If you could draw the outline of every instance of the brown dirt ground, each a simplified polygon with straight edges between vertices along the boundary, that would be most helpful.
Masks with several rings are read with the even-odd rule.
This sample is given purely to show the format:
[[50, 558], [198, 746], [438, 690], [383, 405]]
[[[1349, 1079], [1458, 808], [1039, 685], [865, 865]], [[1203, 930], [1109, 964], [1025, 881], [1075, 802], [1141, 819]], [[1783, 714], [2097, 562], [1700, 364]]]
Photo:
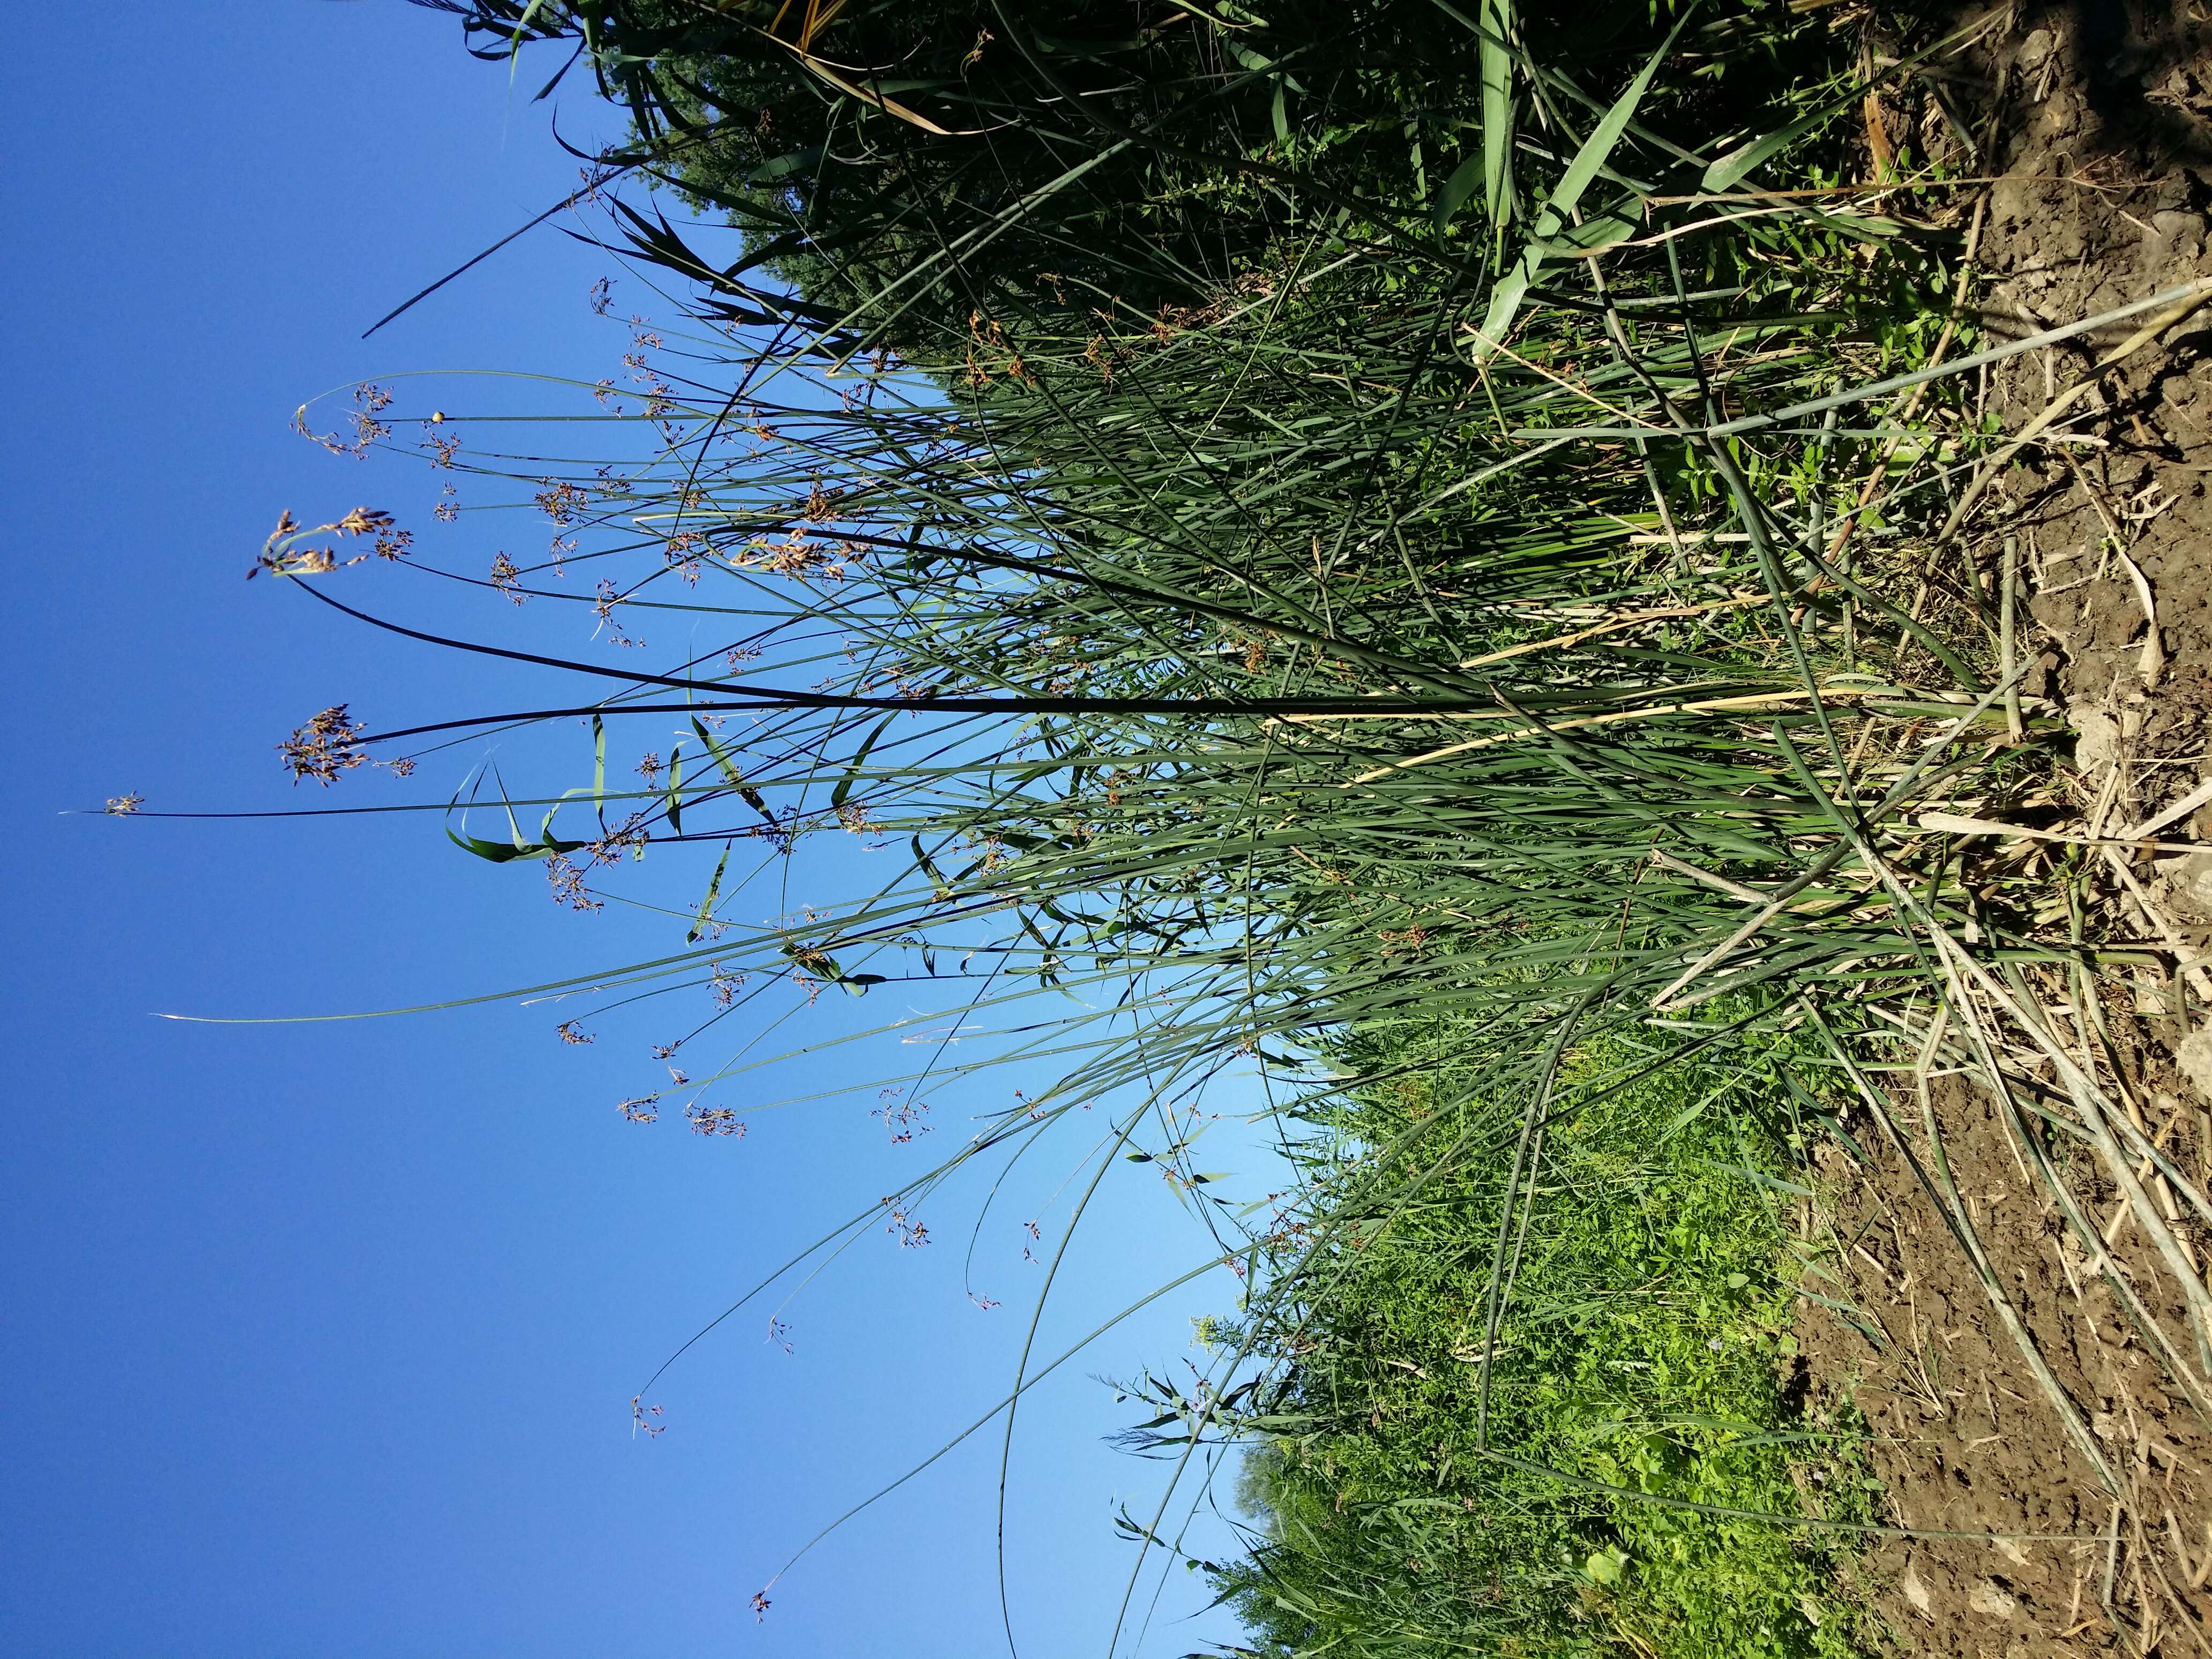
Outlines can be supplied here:
[[[2114, 1617], [2101, 1606], [2112, 1506], [1994, 1315], [1986, 1292], [1910, 1170], [1868, 1113], [1849, 1121], [1867, 1164], [1836, 1147], [1823, 1156], [1824, 1223], [1834, 1226], [1842, 1283], [1813, 1287], [1859, 1310], [1863, 1323], [1808, 1302], [1797, 1332], [1815, 1398], [1854, 1398], [1868, 1423], [1894, 1522], [1917, 1530], [2062, 1534], [2099, 1541], [1890, 1539], [1868, 1554], [1863, 1581], [1901, 1656], [2212, 1654], [2212, 1430], [2179, 1397], [2018, 1158], [1994, 1103], [1978, 1089], [1948, 1078], [1930, 1089], [1932, 1107], [1990, 1257], [2061, 1384], [2136, 1492], [2112, 1559]], [[2212, 309], [2110, 374], [2057, 432], [2075, 439], [2025, 452], [1974, 521], [1971, 550], [1986, 581], [2005, 535], [2018, 537], [2030, 586], [2036, 666], [2026, 690], [2057, 703], [2078, 732], [2085, 792], [2110, 777], [2108, 825], [2141, 821], [2212, 775]], [[1978, 135], [1990, 187], [1978, 249], [1989, 331], [2018, 337], [2112, 309], [2212, 270], [2212, 9], [2188, 0], [2080, 0], [2014, 6], [1975, 52], [1938, 70], [1949, 109], [1926, 117]], [[2205, 1018], [2154, 967], [2106, 984], [2119, 1070], [2163, 1145], [2202, 1184], [2212, 1173], [2212, 1095], [2176, 1067], [2174, 1048]], [[1997, 366], [1978, 388], [2008, 432], [2020, 431], [2136, 324]], [[2212, 892], [2195, 894], [2196, 869], [2166, 858], [2134, 866], [2193, 947], [2212, 945]], [[2169, 1330], [2186, 1328], [2137, 1228], [2123, 1223], [2112, 1255]], [[2212, 805], [2163, 833], [2212, 844]], [[2077, 1170], [2098, 1218], [2114, 1214], [2111, 1188]], [[1895, 1099], [1899, 1121], [1917, 1123], [1921, 1103], [1909, 1086]], [[2141, 938], [2148, 919], [2134, 915], [2112, 932]], [[2200, 1260], [2212, 1260], [2212, 1232], [2191, 1239]]]
[[[1951, 1162], [1987, 1253], [2040, 1350], [2114, 1465], [2134, 1476], [2140, 1501], [2124, 1518], [2115, 1598], [2132, 1629], [2117, 1637], [2100, 1607], [2107, 1552], [2104, 1538], [2112, 1507], [1994, 1316], [1984, 1288], [1904, 1163], [1864, 1113], [1847, 1125], [1869, 1156], [1863, 1169], [1834, 1149], [1820, 1170], [1835, 1208], [1824, 1218], [1845, 1244], [1836, 1284], [1814, 1286], [1856, 1309], [1856, 1321], [1814, 1305], [1797, 1327], [1816, 1393], [1852, 1396], [1871, 1433], [1874, 1470], [1887, 1488], [1889, 1522], [1917, 1532], [2058, 1535], [1991, 1542], [1983, 1538], [1887, 1540], [1861, 1564], [1866, 1583], [1901, 1655], [2188, 1653], [2197, 1650], [2205, 1591], [2190, 1583], [2212, 1548], [2212, 1431], [2164, 1385], [2159, 1366], [2013, 1156], [2008, 1133], [1983, 1092], [1955, 1083], [1930, 1091]], [[2139, 1288], [2158, 1284], [2156, 1269], [2130, 1228], [2112, 1252]], [[2160, 1061], [2137, 1049], [2147, 1085], [2179, 1083]], [[2153, 1308], [2171, 1329], [2183, 1328], [2179, 1304]], [[2139, 1606], [2154, 1605], [2148, 1648]], [[1917, 1114], [1917, 1101], [1899, 1100], [1900, 1117]]]

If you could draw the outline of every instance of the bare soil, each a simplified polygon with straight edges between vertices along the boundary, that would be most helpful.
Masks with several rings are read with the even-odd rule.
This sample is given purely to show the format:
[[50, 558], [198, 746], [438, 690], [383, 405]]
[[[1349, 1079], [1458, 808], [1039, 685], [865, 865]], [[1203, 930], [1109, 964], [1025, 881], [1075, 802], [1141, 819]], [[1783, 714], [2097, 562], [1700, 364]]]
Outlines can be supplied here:
[[[1866, 1589], [1893, 1634], [1890, 1650], [1900, 1655], [2190, 1653], [2203, 1647], [2203, 1565], [2212, 1559], [2212, 1431], [2168, 1386], [2156, 1361], [2014, 1156], [2008, 1133], [1985, 1094], [1954, 1081], [1930, 1091], [1952, 1168], [1987, 1254], [2039, 1350], [2113, 1465], [2131, 1479], [2137, 1501], [2119, 1514], [2120, 1548], [2109, 1545], [2115, 1507], [2024, 1365], [1977, 1274], [1905, 1162], [1864, 1115], [1847, 1125], [1869, 1156], [1860, 1166], [1838, 1147], [1822, 1156], [1836, 1236], [1845, 1243], [1834, 1285], [1813, 1283], [1853, 1313], [1808, 1304], [1797, 1332], [1816, 1395], [1851, 1397], [1866, 1422], [1892, 1524], [1917, 1533], [1978, 1534], [1887, 1539], [1861, 1562]], [[2112, 1253], [2139, 1289], [2160, 1282], [2150, 1254], [2128, 1228]], [[2137, 1048], [2143, 1082], [2172, 1102], [2177, 1078], [2163, 1060]], [[2154, 1307], [2169, 1329], [2184, 1328], [2180, 1308]], [[2121, 1609], [2122, 1631], [2104, 1613], [2107, 1599]], [[1917, 1116], [1917, 1100], [1899, 1100], [1900, 1115]], [[2197, 1150], [2202, 1129], [2184, 1105]]]
[[[2055, 1377], [2131, 1494], [2116, 1506], [2029, 1370], [1938, 1207], [1870, 1114], [1847, 1122], [1866, 1158], [1832, 1147], [1820, 1167], [1840, 1284], [1810, 1283], [1851, 1313], [1808, 1301], [1797, 1332], [1814, 1399], [1856, 1401], [1894, 1524], [1917, 1532], [1980, 1535], [1886, 1539], [1860, 1565], [1899, 1656], [2212, 1654], [2212, 1429], [2176, 1390], [2022, 1161], [1995, 1103], [1976, 1085], [1935, 1079], [1926, 1098], [1990, 1262]], [[2212, 311], [2203, 311], [2112, 371], [1997, 483], [1960, 551], [1989, 592], [2005, 537], [2015, 538], [2029, 598], [2030, 694], [2058, 705], [2077, 733], [2074, 807], [2103, 835], [2152, 817], [2212, 775]], [[1976, 251], [1987, 332], [2020, 337], [2112, 309], [2212, 272], [2212, 12], [2187, 0], [2081, 0], [2014, 6], [1971, 52], [1938, 64], [1942, 125], [1991, 175]], [[2212, 859], [2143, 855], [2130, 865], [2156, 917], [2112, 883], [2106, 933], [2152, 935], [2160, 963], [2108, 977], [2101, 997], [2114, 1012], [2111, 1063], [2149, 1134], [2203, 1187], [2212, 1177], [2212, 1054], [2179, 1065], [2176, 1053], [2209, 1012], [2190, 993], [2172, 946], [2212, 951]], [[1977, 389], [2008, 433], [2019, 433], [2136, 326], [2132, 323], [1997, 366]], [[2172, 1281], [2086, 1163], [2070, 1173], [2100, 1224], [2112, 1219], [2112, 1256], [2168, 1331], [2187, 1330]], [[2212, 844], [2210, 805], [2172, 823], [2161, 836]], [[1923, 1104], [1909, 1079], [1893, 1093], [1894, 1116], [1917, 1127]], [[2212, 1262], [2212, 1235], [2185, 1222], [2173, 1231]]]

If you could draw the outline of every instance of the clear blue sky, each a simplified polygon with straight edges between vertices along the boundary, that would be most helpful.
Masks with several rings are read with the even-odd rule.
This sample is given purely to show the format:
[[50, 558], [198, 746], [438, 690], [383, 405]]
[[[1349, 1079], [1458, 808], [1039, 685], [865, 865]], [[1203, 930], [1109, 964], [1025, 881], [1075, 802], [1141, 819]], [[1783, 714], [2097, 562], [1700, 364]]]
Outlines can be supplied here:
[[[7, 1405], [0, 1478], [0, 1651], [66, 1655], [984, 1655], [1003, 1650], [991, 1558], [998, 1435], [981, 1436], [836, 1537], [779, 1586], [765, 1623], [746, 1607], [764, 1577], [817, 1526], [968, 1422], [1006, 1386], [1026, 1282], [1012, 1209], [985, 1236], [981, 1283], [1008, 1305], [984, 1315], [962, 1296], [957, 1244], [917, 1252], [872, 1238], [793, 1305], [789, 1356], [747, 1314], [700, 1347], [658, 1389], [669, 1432], [634, 1439], [626, 1402], [658, 1362], [763, 1267], [915, 1172], [860, 1104], [761, 1121], [738, 1143], [625, 1125], [611, 1104], [651, 1075], [645, 1026], [617, 1022], [589, 1049], [555, 1043], [546, 1011], [501, 1006], [409, 1020], [262, 1027], [176, 1025], [155, 1010], [271, 1014], [412, 1003], [595, 969], [663, 947], [665, 923], [557, 911], [533, 872], [498, 872], [447, 849], [432, 819], [196, 824], [59, 815], [131, 789], [167, 808], [289, 805], [270, 745], [308, 713], [334, 701], [436, 711], [512, 690], [498, 672], [351, 629], [246, 571], [279, 509], [336, 514], [383, 487], [291, 434], [291, 409], [335, 384], [418, 368], [522, 368], [599, 379], [625, 345], [584, 303], [605, 256], [549, 230], [507, 250], [368, 343], [359, 332], [400, 297], [566, 193], [576, 175], [525, 85], [462, 54], [456, 21], [387, 0], [165, 0], [163, 4], [21, 9], [0, 73], [7, 173], [6, 548], [19, 621], [4, 659], [15, 901], [5, 908], [9, 1077], [1, 1165]], [[1100, 1653], [1129, 1559], [1110, 1514], [1157, 1492], [1157, 1471], [1101, 1443], [1127, 1415], [1087, 1373], [1181, 1364], [1194, 1314], [1228, 1307], [1235, 1282], [1218, 1273], [1105, 1340], [1039, 1393], [1022, 1422], [1012, 1481], [1013, 1617], [1024, 1654]], [[1105, 1206], [1042, 1346], [1202, 1256], [1200, 1237], [1135, 1166]], [[1147, 1652], [1180, 1654], [1231, 1631], [1177, 1565]], [[581, 87], [558, 106], [562, 132], [580, 140], [608, 126]], [[489, 622], [452, 596], [412, 592], [417, 617]]]

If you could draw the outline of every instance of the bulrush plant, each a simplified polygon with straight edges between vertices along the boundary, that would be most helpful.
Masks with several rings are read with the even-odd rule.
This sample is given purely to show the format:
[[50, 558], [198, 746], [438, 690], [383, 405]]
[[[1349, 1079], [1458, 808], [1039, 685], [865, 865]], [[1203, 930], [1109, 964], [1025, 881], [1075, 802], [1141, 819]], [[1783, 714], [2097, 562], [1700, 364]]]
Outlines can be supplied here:
[[[1844, 1652], [1850, 1620], [1820, 1619], [1831, 1554], [1881, 1524], [1855, 1476], [1824, 1494], [1789, 1471], [1847, 1468], [1849, 1437], [1783, 1420], [1771, 1347], [1662, 1384], [1624, 1334], [1608, 1404], [1529, 1370], [1546, 1312], [1626, 1294], [1603, 1206], [1706, 1203], [1739, 1251], [1720, 1279], [1771, 1327], [1791, 1292], [1766, 1196], [1841, 1109], [1869, 1112], [1922, 1149], [1938, 1211], [1972, 1255], [1972, 1219], [1869, 1066], [1960, 1067], [2002, 1091], [2025, 1053], [2057, 1066], [2068, 1103], [2012, 1112], [2026, 1139], [2080, 1140], [2124, 1194], [2160, 1158], [2046, 1018], [2044, 979], [2094, 975], [2100, 947], [1943, 824], [2039, 811], [2057, 723], [2021, 685], [2008, 586], [1949, 542], [1994, 442], [1971, 397], [1978, 368], [2063, 338], [2176, 320], [2197, 288], [1989, 347], [1966, 306], [1977, 182], [1939, 143], [1850, 185], [1859, 112], [1963, 42], [1930, 35], [1868, 69], [1821, 12], [1759, 6], [1597, 7], [1577, 26], [1500, 1], [1279, 12], [1148, 4], [1083, 9], [1084, 39], [1033, 9], [487, 0], [465, 13], [487, 55], [558, 37], [637, 122], [592, 175], [602, 195], [657, 175], [733, 222], [682, 222], [607, 194], [637, 269], [688, 294], [682, 325], [636, 324], [624, 380], [574, 386], [575, 431], [618, 430], [607, 455], [550, 459], [491, 418], [410, 406], [431, 380], [360, 392], [360, 446], [426, 455], [465, 507], [502, 495], [545, 519], [546, 553], [452, 573], [524, 601], [588, 607], [616, 646], [669, 617], [712, 640], [681, 660], [532, 651], [381, 620], [363, 572], [276, 538], [258, 568], [371, 626], [565, 673], [558, 702], [373, 731], [333, 708], [286, 744], [295, 774], [329, 784], [367, 756], [413, 758], [525, 726], [590, 721], [592, 783], [497, 794], [513, 834], [487, 840], [453, 807], [452, 839], [488, 861], [543, 864], [562, 902], [596, 906], [630, 858], [696, 847], [699, 896], [667, 956], [532, 989], [703, 997], [684, 1072], [622, 1109], [641, 1123], [675, 1100], [702, 1134], [743, 1132], [703, 1091], [755, 1075], [766, 1000], [899, 985], [996, 1040], [868, 1087], [943, 1090], [1009, 1056], [1053, 1061], [1060, 1079], [851, 1224], [927, 1237], [915, 1207], [970, 1163], [1017, 1153], [1095, 1104], [1076, 1210], [1128, 1158], [1167, 1176], [1205, 1222], [1193, 1274], [1225, 1261], [1243, 1279], [1194, 1390], [1170, 1390], [1148, 1443], [1174, 1469], [1157, 1511], [1126, 1518], [1138, 1555], [1115, 1645], [1138, 1638], [1143, 1572], [1178, 1553], [1176, 1495], [1239, 1441], [1266, 1448], [1275, 1529], [1220, 1577], [1278, 1652]], [[1388, 1310], [1382, 1261], [1408, 1275], [1455, 1369], [1407, 1434], [1449, 1449], [1422, 1477], [1451, 1520], [1508, 1514], [1533, 1553], [1452, 1542], [1490, 1575], [1371, 1579], [1379, 1528], [1432, 1525], [1370, 1481], [1376, 1510], [1312, 1516], [1316, 1462], [1361, 1455], [1316, 1403], [1361, 1359], [1347, 1334]], [[1189, 1127], [1207, 1087], [1256, 1072], [1279, 1103], [1309, 1187], [1248, 1212], [1209, 1201]], [[900, 874], [762, 925], [738, 902], [829, 830], [900, 852]], [[1765, 1584], [1724, 1643], [1681, 1587], [1705, 1571]], [[1755, 1419], [1752, 1474], [1712, 1475], [1733, 1430], [1665, 1425], [1704, 1413]], [[2203, 1395], [2201, 1294], [2158, 1352]], [[646, 718], [655, 747], [632, 787], [609, 782], [607, 748]], [[1739, 1151], [1653, 1116], [1711, 1094]], [[1662, 1574], [1634, 1552], [1673, 1527], [1697, 1547]], [[381, 514], [355, 514], [415, 567], [428, 562]], [[1028, 1352], [999, 1413], [1058, 1364]], [[2058, 1192], [2083, 1167], [2041, 1158]]]

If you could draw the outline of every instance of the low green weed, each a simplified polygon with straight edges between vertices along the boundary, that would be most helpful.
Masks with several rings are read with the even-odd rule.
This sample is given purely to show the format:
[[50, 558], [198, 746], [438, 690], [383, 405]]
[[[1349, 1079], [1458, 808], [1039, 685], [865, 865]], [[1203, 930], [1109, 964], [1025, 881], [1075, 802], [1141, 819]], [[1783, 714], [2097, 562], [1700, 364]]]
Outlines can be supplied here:
[[[1630, 1652], [1698, 1659], [1859, 1654], [1862, 1616], [1837, 1594], [1835, 1566], [1854, 1538], [1753, 1516], [1869, 1522], [1872, 1495], [1850, 1434], [1812, 1415], [1791, 1382], [1796, 1270], [1785, 1215], [1796, 1176], [1769, 1068], [1792, 1062], [1794, 1043], [1767, 1033], [1670, 1063], [1648, 1036], [1612, 1035], [1568, 1058], [1525, 1223], [1508, 1214], [1504, 1158], [1486, 1153], [1520, 1117], [1519, 1103], [1469, 1093], [1449, 1059], [1350, 1094], [1328, 1117], [1327, 1132], [1359, 1143], [1358, 1169], [1383, 1145], [1407, 1176], [1388, 1188], [1349, 1182], [1335, 1216], [1340, 1245], [1303, 1270], [1310, 1290], [1269, 1303], [1257, 1346], [1285, 1367], [1267, 1410], [1287, 1422], [1249, 1455], [1243, 1492], [1257, 1534], [1249, 1560], [1216, 1571], [1263, 1653]], [[1504, 1227], [1519, 1262], [1489, 1340], [1492, 1253]], [[1413, 1036], [1399, 1026], [1365, 1057], [1387, 1066]]]

